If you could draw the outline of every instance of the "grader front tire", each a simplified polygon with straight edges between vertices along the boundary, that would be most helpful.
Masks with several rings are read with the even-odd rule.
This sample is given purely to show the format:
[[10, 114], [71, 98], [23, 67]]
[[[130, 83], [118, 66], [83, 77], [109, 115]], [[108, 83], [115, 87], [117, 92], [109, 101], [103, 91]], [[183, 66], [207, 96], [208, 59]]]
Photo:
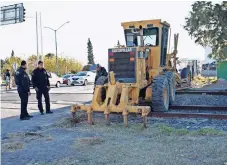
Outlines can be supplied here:
[[167, 76], [161, 75], [163, 76], [158, 76], [154, 78], [152, 85], [152, 106], [151, 106], [154, 112], [155, 111], [160, 112], [164, 111], [168, 111], [169, 107], [169, 88], [168, 81], [166, 77]]
[[169, 86], [169, 103], [171, 104], [175, 101], [176, 91], [176, 84], [175, 77], [173, 72], [167, 72], [169, 71], [165, 72], [165, 74], [164, 74], [167, 78]]

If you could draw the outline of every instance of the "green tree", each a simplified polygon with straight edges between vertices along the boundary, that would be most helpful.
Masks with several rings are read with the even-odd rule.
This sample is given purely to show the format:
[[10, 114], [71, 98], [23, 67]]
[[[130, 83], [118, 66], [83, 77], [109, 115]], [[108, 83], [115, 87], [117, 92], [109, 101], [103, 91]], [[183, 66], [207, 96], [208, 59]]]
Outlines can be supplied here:
[[27, 61], [27, 65], [28, 69], [27, 69], [29, 74], [31, 74], [33, 70], [37, 67], [37, 55], [32, 55], [28, 57]]
[[84, 66], [83, 67], [82, 71], [90, 71], [90, 68], [91, 64], [88, 64]]
[[50, 58], [52, 58], [56, 56], [52, 53], [49, 53], [44, 56]]
[[5, 62], [2, 58], [1, 60], [1, 69], [2, 69], [5, 63]]
[[6, 58], [5, 61], [4, 65], [2, 69], [2, 73], [5, 73], [6, 69], [9, 69], [11, 73], [11, 75], [14, 75], [14, 70], [13, 66], [16, 62], [17, 66], [18, 67], [19, 67], [21, 62], [22, 61], [20, 57], [12, 56], [10, 58]]
[[217, 60], [226, 60], [227, 58], [226, 44], [227, 36], [227, 2], [224, 1], [219, 4], [213, 4], [212, 2], [206, 1], [198, 1], [193, 4], [192, 5], [192, 11], [190, 11], [189, 16], [185, 19], [186, 23], [184, 27], [184, 29], [188, 31], [189, 35], [194, 39], [196, 43], [204, 47], [208, 46], [212, 48], [212, 53], [208, 56]]
[[94, 60], [93, 49], [92, 42], [91, 44], [90, 38], [88, 38], [87, 47], [87, 51], [88, 55], [87, 53], [88, 57], [88, 64], [94, 64]]

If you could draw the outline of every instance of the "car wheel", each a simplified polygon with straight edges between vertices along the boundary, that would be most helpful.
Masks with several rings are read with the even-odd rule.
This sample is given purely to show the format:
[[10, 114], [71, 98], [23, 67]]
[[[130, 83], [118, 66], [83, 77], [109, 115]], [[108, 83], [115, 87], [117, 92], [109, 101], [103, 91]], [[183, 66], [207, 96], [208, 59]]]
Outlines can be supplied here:
[[60, 86], [60, 82], [57, 82], [56, 87], [59, 88]]
[[67, 80], [67, 85], [71, 85], [71, 81], [69, 80]]
[[88, 85], [88, 81], [86, 79], [84, 82], [84, 86], [87, 86]]

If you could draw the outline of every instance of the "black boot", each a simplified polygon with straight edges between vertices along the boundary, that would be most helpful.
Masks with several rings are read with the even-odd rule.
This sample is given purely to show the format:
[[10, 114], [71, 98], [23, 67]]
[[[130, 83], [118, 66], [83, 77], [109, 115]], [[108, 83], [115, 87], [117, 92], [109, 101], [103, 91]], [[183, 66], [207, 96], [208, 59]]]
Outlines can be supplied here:
[[20, 117], [21, 122], [23, 120], [30, 120], [30, 117], [26, 116], [27, 117]]
[[52, 114], [54, 112], [50, 111], [45, 112], [48, 114]]

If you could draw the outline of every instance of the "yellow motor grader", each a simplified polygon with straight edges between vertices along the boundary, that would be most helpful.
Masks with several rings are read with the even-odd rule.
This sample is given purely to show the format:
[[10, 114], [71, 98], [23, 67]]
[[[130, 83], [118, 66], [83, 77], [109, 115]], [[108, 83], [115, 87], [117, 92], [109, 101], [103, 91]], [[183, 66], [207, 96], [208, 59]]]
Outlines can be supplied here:
[[176, 85], [181, 83], [181, 78], [176, 69], [178, 34], [174, 34], [174, 51], [168, 55], [167, 50], [170, 46], [169, 43], [169, 39], [171, 35], [170, 24], [169, 24], [160, 20], [146, 20], [142, 21], [125, 22], [121, 24], [123, 27], [125, 36], [126, 46], [120, 46], [108, 50], [108, 61], [109, 73], [108, 77], [101, 77], [97, 80], [91, 105], [74, 105], [71, 107], [71, 111], [75, 120], [77, 110], [82, 110], [87, 111], [89, 124], [93, 124], [92, 113], [95, 112], [104, 112], [105, 118], [108, 124], [110, 112], [122, 113], [124, 121], [124, 125], [127, 126], [128, 122], [127, 118], [129, 113], [137, 113], [142, 114], [144, 126], [146, 127], [147, 117], [151, 111], [168, 111], [169, 105], [174, 102], [175, 98]]

